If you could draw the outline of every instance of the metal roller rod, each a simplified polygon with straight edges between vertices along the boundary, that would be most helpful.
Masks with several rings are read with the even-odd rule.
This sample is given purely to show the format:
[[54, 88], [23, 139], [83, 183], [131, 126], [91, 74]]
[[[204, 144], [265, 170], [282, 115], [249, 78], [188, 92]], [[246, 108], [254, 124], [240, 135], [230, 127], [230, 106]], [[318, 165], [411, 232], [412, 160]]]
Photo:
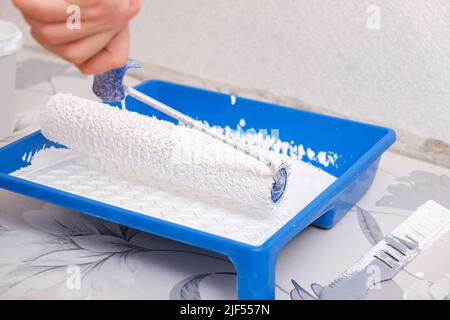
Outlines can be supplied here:
[[197, 121], [182, 113], [153, 98], [142, 93], [135, 89], [125, 85], [124, 88], [126, 93], [136, 99], [158, 110], [167, 115], [180, 121], [181, 123], [186, 124], [193, 128], [202, 132], [213, 138], [222, 142], [247, 155], [265, 163], [270, 169], [275, 176], [278, 174], [280, 168], [273, 161], [266, 157], [260, 155], [258, 151], [249, 147], [245, 147], [231, 140], [225, 136], [212, 130], [201, 122]]

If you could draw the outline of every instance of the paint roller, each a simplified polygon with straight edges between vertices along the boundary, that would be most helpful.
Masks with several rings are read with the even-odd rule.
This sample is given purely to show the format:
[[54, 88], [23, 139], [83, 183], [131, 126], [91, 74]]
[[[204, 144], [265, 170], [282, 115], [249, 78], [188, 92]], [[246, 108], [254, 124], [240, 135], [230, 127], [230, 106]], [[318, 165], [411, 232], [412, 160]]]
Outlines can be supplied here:
[[102, 159], [128, 171], [131, 169], [139, 178], [145, 179], [160, 178], [211, 194], [217, 195], [249, 204], [265, 205], [279, 202], [285, 192], [288, 176], [288, 167], [285, 162], [264, 155], [256, 149], [233, 140], [203, 123], [195, 120], [155, 99], [123, 84], [123, 77], [127, 69], [133, 66], [129, 63], [128, 65], [94, 77], [94, 92], [104, 101], [123, 101], [126, 94], [178, 120], [182, 125], [109, 106], [102, 103], [66, 94], [57, 94], [50, 99], [40, 119], [42, 132], [46, 138], [66, 146], [76, 152]]

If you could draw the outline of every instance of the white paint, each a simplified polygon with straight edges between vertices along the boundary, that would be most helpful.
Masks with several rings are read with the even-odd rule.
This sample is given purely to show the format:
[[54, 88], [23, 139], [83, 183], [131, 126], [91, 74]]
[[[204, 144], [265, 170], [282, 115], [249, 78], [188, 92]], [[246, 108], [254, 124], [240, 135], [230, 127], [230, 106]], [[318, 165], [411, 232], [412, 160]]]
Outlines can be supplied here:
[[[265, 130], [261, 130], [256, 133], [254, 129], [242, 130], [246, 123], [245, 119], [241, 119], [237, 126], [237, 130], [234, 130], [228, 126], [224, 128], [220, 127], [211, 127], [235, 142], [239, 141], [243, 144], [252, 148], [256, 148], [265, 155], [269, 157], [274, 154], [280, 154], [283, 160], [291, 158], [303, 161], [306, 154], [308, 160], [316, 165], [319, 165], [325, 167], [334, 166], [338, 167], [338, 160], [339, 156], [337, 153], [330, 151], [318, 151], [317, 156], [315, 151], [309, 147], [306, 153], [304, 147], [302, 144], [295, 145], [293, 140], [289, 143], [285, 141], [281, 141], [278, 136], [278, 130], [272, 130], [271, 133], [274, 132], [277, 134], [270, 134]], [[205, 121], [204, 125], [209, 125]]]
[[318, 161], [326, 167], [328, 167], [329, 163], [329, 161], [328, 161], [326, 152], [322, 151], [318, 153], [317, 156]]
[[312, 158], [318, 162], [325, 167], [328, 167], [330, 164], [334, 166], [338, 158], [338, 156], [336, 153], [332, 152], [329, 152], [321, 151], [317, 153], [317, 157], [314, 157], [313, 154], [311, 154]]
[[[138, 171], [133, 172], [123, 166], [123, 162], [117, 164], [106, 161], [106, 156], [100, 159], [79, 154], [71, 150], [50, 148], [38, 152], [33, 157], [29, 166], [17, 171], [11, 175], [67, 192], [160, 219], [252, 245], [259, 245], [263, 243], [334, 182], [336, 178], [310, 164], [298, 160], [292, 159], [288, 188], [281, 202], [273, 206], [258, 204], [237, 202], [223, 197], [219, 194], [214, 194], [186, 186], [181, 182], [176, 183], [162, 179], [157, 175], [145, 179]], [[202, 177], [196, 176], [200, 181]]]
[[314, 160], [315, 158], [315, 152], [310, 148], [308, 148], [307, 151], [307, 155], [309, 159], [310, 160]]
[[28, 154], [27, 161], [27, 162], [31, 162], [31, 160], [33, 156], [33, 152], [31, 152]]
[[41, 126], [43, 134], [49, 139], [65, 145], [79, 153], [104, 159], [138, 171], [141, 176], [155, 175], [217, 194], [227, 195], [245, 202], [250, 201], [269, 203], [273, 179], [270, 169], [264, 164], [200, 132], [184, 126], [178, 126], [173, 123], [106, 106], [100, 103], [66, 94], [57, 94], [49, 100], [47, 107], [41, 116]]
[[[262, 162], [254, 159], [196, 130], [183, 126], [178, 126], [173, 123], [114, 108], [86, 99], [75, 97], [69, 94], [57, 94], [50, 99], [40, 119], [42, 132], [48, 139], [64, 145], [81, 154], [99, 158], [106, 162], [114, 163], [121, 167], [121, 173], [128, 172], [135, 173], [143, 179], [149, 179], [155, 176], [217, 195], [227, 196], [244, 203], [271, 204], [271, 193], [273, 178], [271, 170]], [[281, 163], [288, 155], [291, 145], [277, 140], [281, 152], [258, 148], [259, 153], [268, 156], [274, 163]], [[251, 131], [243, 135], [240, 131], [235, 134], [227, 130], [233, 140], [257, 147], [257, 135]], [[241, 119], [240, 124], [245, 126], [245, 120]]]
[[236, 102], [236, 96], [232, 95], [230, 97], [231, 102], [230, 100], [232, 106], [234, 106]]

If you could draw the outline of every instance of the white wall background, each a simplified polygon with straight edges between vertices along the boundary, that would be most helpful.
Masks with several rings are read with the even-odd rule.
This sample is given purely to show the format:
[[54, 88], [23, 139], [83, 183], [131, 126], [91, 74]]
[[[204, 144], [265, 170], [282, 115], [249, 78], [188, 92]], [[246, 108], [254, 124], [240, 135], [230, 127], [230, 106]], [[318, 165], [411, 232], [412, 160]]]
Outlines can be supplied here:
[[[230, 84], [234, 86], [267, 90], [277, 95], [299, 98], [309, 103], [346, 116], [382, 123], [412, 132], [424, 138], [432, 137], [450, 142], [450, 0], [198, 0], [144, 0], [142, 11], [133, 24], [133, 52], [135, 57], [148, 62], [212, 80]], [[367, 30], [366, 23], [369, 15], [366, 11], [370, 5], [377, 5], [381, 11], [381, 30]]]
[[[301, 99], [312, 105], [344, 116], [388, 125], [425, 139], [432, 138], [450, 142], [450, 1], [446, 0], [142, 0], [142, 11], [132, 24], [132, 55], [142, 61], [202, 78], [240, 88], [264, 90], [274, 95]], [[367, 7], [375, 4], [381, 11], [381, 30], [367, 29]], [[11, 19], [24, 25], [8, 0], [0, 0], [0, 17]]]

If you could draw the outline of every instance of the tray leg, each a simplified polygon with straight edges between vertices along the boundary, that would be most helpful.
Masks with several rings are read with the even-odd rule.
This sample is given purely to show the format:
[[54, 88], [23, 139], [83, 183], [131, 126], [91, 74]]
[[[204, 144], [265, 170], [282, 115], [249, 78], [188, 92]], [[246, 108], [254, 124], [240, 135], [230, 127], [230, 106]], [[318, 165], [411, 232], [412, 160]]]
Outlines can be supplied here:
[[241, 300], [249, 300], [253, 299], [258, 300], [271, 300], [275, 298], [275, 284], [276, 262], [277, 255], [269, 253], [268, 250], [262, 251], [252, 251], [246, 250], [229, 258], [234, 262], [237, 274], [237, 298]]

